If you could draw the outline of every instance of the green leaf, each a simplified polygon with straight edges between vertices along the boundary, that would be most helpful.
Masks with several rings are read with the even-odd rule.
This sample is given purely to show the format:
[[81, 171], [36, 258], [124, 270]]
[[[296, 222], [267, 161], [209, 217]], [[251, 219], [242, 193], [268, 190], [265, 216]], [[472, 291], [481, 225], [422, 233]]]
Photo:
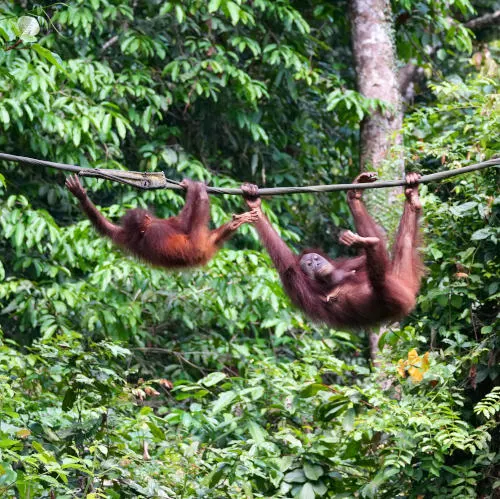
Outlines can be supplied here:
[[343, 429], [347, 432], [353, 431], [356, 413], [356, 412], [354, 408], [349, 408], [345, 413], [342, 423]]
[[209, 479], [209, 487], [212, 488], [216, 486], [219, 482], [223, 476], [226, 465], [225, 463], [220, 463], [217, 467], [212, 473]]
[[20, 443], [19, 441], [10, 439], [1, 439], [0, 442], [0, 448], [8, 448], [19, 445]]
[[314, 499], [316, 496], [314, 489], [311, 483], [307, 482], [302, 487], [298, 496], [299, 499]]
[[471, 237], [472, 240], [482, 240], [486, 239], [492, 235], [493, 234], [493, 230], [491, 228], [487, 227], [478, 230], [473, 233]]
[[240, 7], [235, 3], [229, 0], [226, 5], [227, 10], [231, 18], [232, 24], [235, 25], [237, 24], [240, 18]]
[[221, 2], [221, 0], [210, 0], [208, 6], [208, 12], [211, 13], [215, 12], [220, 6]]
[[10, 123], [10, 116], [8, 112], [4, 107], [0, 107], [0, 121], [6, 124]]
[[60, 485], [60, 483], [54, 478], [48, 475], [46, 475], [40, 474], [39, 476], [38, 474], [39, 480], [46, 482], [55, 487], [59, 487]]
[[321, 466], [312, 464], [307, 462], [303, 464], [304, 475], [310, 480], [315, 481], [319, 479], [324, 473], [323, 469]]
[[36, 43], [31, 46], [35, 51], [39, 55], [61, 70], [64, 71], [62, 64], [62, 60], [59, 55], [56, 54]]
[[90, 125], [90, 121], [88, 117], [87, 116], [83, 116], [81, 120], [81, 127], [83, 132], [88, 132], [89, 130]]
[[2, 25], [0, 25], [0, 36], [6, 41], [13, 41], [16, 37], [16, 35], [14, 31], [10, 25], [10, 23], [6, 23]]
[[208, 387], [212, 386], [218, 383], [226, 378], [228, 376], [224, 373], [220, 372], [213, 372], [208, 375], [204, 378], [198, 381], [198, 383]]
[[360, 452], [361, 446], [361, 441], [351, 440], [348, 444], [342, 457], [345, 459], [351, 459], [356, 457]]
[[212, 413], [215, 414], [219, 413], [221, 411], [229, 405], [236, 397], [236, 393], [233, 391], [227, 391], [229, 392], [224, 392], [220, 394], [218, 398], [215, 402], [212, 407]]
[[284, 476], [284, 481], [290, 483], [302, 483], [306, 482], [306, 478], [304, 473], [302, 469], [298, 468], [288, 473]]
[[184, 15], [184, 11], [180, 5], [176, 5], [175, 8], [175, 12], [177, 20], [178, 23], [181, 24], [183, 22], [185, 14]]
[[265, 391], [264, 387], [260, 386], [257, 386], [250, 389], [249, 393], [251, 397], [254, 401], [258, 400], [265, 395]]
[[112, 116], [110, 114], [106, 114], [102, 122], [101, 126], [101, 130], [104, 135], [108, 135], [110, 131], [111, 127], [112, 120]]
[[126, 128], [122, 120], [117, 117], [115, 117], [115, 122], [118, 134], [122, 139], [125, 139], [126, 135]]
[[76, 147], [78, 147], [80, 145], [81, 137], [81, 129], [77, 126], [76, 125], [73, 129], [73, 142], [75, 146]]
[[20, 222], [16, 227], [14, 235], [14, 243], [17, 248], [21, 247], [23, 243], [25, 234], [25, 227]]
[[268, 436], [267, 432], [259, 425], [253, 421], [250, 421], [248, 425], [249, 431], [252, 437], [252, 438], [256, 444], [261, 444], [266, 441], [266, 440]]
[[313, 483], [313, 488], [317, 496], [323, 496], [328, 492], [328, 488], [327, 487], [322, 480], [317, 482]]
[[311, 397], [315, 395], [320, 391], [328, 391], [329, 389], [327, 385], [317, 383], [313, 383], [308, 385], [299, 392], [299, 397], [303, 398], [307, 398]]
[[12, 484], [16, 481], [17, 477], [17, 473], [12, 469], [11, 463], [5, 461], [0, 463], [0, 490], [7, 491], [7, 488], [11, 488]]
[[77, 398], [77, 391], [70, 387], [66, 390], [65, 395], [62, 402], [62, 410], [66, 412], [72, 409]]

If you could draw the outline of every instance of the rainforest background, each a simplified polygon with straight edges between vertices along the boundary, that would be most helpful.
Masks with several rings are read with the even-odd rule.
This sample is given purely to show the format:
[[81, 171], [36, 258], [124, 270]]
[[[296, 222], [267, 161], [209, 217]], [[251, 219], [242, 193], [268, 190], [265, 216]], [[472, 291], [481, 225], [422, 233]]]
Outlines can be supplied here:
[[[64, 186], [65, 172], [2, 160], [0, 164], [0, 496], [8, 498], [164, 498], [353, 497], [380, 498], [499, 497], [499, 227], [498, 168], [492, 168], [422, 187], [426, 274], [416, 310], [402, 323], [381, 330], [374, 364], [367, 331], [344, 332], [313, 324], [291, 305], [252, 227], [244, 226], [206, 268], [180, 273], [152, 268], [124, 254], [96, 234]], [[360, 55], [352, 30], [359, 19], [349, 2], [272, 0], [149, 1], [85, 0], [58, 2], [0, 1], [0, 152], [101, 168], [163, 172], [172, 179], [187, 177], [224, 187], [251, 181], [265, 187], [349, 183], [359, 171], [366, 145], [359, 130], [375, 116], [397, 115], [403, 117], [386, 164], [367, 164], [385, 179], [401, 178], [402, 170], [430, 173], [490, 159], [500, 153], [499, 2], [488, 0], [378, 0], [373, 10], [388, 27], [394, 75], [401, 77], [398, 106], [358, 92], [361, 74], [353, 61]], [[295, 248], [322, 247], [333, 256], [349, 254], [336, 242], [340, 230], [353, 227], [344, 193], [276, 196], [265, 200], [266, 211], [284, 239]], [[169, 217], [183, 206], [183, 196], [170, 190], [144, 192], [109, 181], [83, 179], [91, 197], [113, 221], [131, 207], [152, 207], [158, 216]], [[368, 197], [370, 210], [391, 234], [399, 219], [404, 196], [381, 190]], [[241, 197], [212, 195], [212, 221], [217, 226], [244, 209]]]

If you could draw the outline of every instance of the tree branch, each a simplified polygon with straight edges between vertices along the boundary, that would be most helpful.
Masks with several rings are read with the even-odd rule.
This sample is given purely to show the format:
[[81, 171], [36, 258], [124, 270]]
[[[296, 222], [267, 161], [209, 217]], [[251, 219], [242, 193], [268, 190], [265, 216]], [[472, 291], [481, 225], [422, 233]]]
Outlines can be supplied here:
[[484, 15], [468, 21], [464, 25], [468, 28], [472, 30], [478, 30], [492, 26], [500, 26], [500, 10], [495, 11], [495, 12]]
[[119, 37], [120, 36], [116, 35], [112, 37], [105, 43], [104, 44], [101, 49], [101, 53], [108, 49], [108, 48], [114, 44], [118, 41]]

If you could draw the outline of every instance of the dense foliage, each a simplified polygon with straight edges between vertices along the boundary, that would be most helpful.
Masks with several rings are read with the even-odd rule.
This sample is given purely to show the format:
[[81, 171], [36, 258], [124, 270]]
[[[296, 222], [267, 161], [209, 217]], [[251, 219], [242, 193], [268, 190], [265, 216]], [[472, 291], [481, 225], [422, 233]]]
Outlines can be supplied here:
[[[64, 174], [50, 169], [3, 162], [0, 166], [0, 496], [25, 498], [250, 497], [493, 497], [499, 488], [499, 304], [500, 291], [498, 170], [494, 168], [423, 187], [425, 255], [428, 271], [417, 308], [403, 325], [387, 330], [381, 339], [380, 365], [371, 367], [364, 332], [346, 333], [311, 324], [288, 302], [267, 256], [261, 251], [252, 229], [244, 228], [206, 268], [184, 273], [155, 270], [127, 256], [96, 236], [64, 188]], [[171, 178], [194, 177], [222, 187], [250, 180], [271, 186], [345, 182], [357, 173], [358, 125], [366, 114], [383, 104], [362, 98], [355, 90], [346, 2], [252, 0], [168, 1], [77, 0], [41, 8], [30, 2], [0, 1], [0, 151], [81, 165], [136, 170], [162, 170]], [[396, 45], [401, 65], [413, 61], [425, 70], [409, 105], [403, 130], [406, 165], [427, 173], [488, 159], [500, 151], [499, 42], [488, 28], [474, 35], [463, 26], [470, 17], [493, 10], [496, 2], [393, 0]], [[333, 257], [342, 251], [332, 239], [351, 223], [343, 194], [276, 197], [265, 202], [270, 216], [290, 244], [325, 246]], [[182, 206], [182, 197], [169, 191], [141, 192], [110, 182], [85, 180], [90, 196], [114, 220], [128, 208], [153, 206], [158, 216], [169, 216]], [[212, 218], [217, 225], [244, 208], [238, 198], [212, 197]]]

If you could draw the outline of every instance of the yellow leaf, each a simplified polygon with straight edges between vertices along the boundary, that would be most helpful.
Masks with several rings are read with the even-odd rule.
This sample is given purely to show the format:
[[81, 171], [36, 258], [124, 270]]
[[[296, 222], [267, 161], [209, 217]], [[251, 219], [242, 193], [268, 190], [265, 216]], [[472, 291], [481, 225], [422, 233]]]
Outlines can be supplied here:
[[406, 376], [406, 372], [405, 368], [407, 363], [408, 362], [401, 359], [398, 362], [398, 368], [397, 366], [398, 373], [401, 377], [405, 378]]
[[423, 374], [418, 368], [414, 367], [410, 367], [408, 370], [410, 377], [413, 382], [418, 383], [423, 380]]
[[31, 436], [31, 431], [28, 429], [22, 429], [16, 432], [17, 437], [22, 438], [27, 438], [30, 434]]
[[417, 352], [416, 349], [413, 349], [408, 352], [408, 362], [413, 365], [420, 360], [420, 357], [419, 357]]
[[425, 372], [429, 369], [430, 365], [429, 356], [429, 352], [426, 352], [422, 358], [421, 367], [424, 372]]

